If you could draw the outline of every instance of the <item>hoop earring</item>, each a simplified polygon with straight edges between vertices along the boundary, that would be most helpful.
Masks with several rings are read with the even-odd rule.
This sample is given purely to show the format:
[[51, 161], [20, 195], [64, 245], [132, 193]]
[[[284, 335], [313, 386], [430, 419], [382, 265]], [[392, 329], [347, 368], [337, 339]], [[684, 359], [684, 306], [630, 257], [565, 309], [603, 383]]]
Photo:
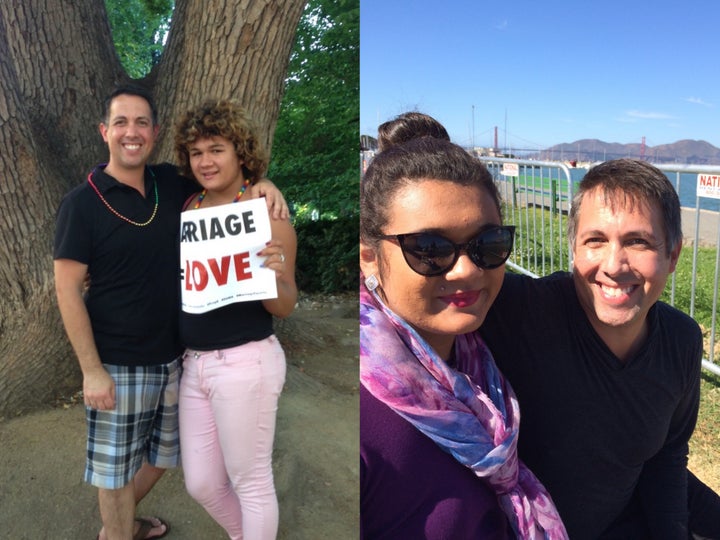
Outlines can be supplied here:
[[374, 291], [379, 285], [379, 282], [377, 278], [374, 274], [369, 275], [365, 280], [365, 284], [366, 288], [370, 291]]

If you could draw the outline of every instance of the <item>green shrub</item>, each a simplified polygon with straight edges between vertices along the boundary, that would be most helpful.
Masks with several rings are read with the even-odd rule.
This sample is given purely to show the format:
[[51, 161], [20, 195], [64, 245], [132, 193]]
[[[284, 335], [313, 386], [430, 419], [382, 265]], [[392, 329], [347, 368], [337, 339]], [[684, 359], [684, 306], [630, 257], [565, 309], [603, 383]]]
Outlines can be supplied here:
[[358, 290], [359, 284], [359, 224], [358, 215], [333, 220], [307, 221], [296, 222], [295, 227], [298, 238], [298, 248], [296, 274], [298, 289], [304, 292], [312, 292], [333, 293]]

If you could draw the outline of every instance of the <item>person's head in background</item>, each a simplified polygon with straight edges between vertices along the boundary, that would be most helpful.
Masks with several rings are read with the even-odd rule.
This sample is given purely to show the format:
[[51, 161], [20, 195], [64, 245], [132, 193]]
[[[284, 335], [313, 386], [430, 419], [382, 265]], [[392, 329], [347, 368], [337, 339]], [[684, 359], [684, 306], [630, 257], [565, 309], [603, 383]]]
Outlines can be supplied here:
[[445, 140], [425, 137], [391, 147], [378, 154], [371, 164], [361, 185], [360, 206], [360, 256], [363, 279], [371, 279], [372, 286], [390, 309], [416, 329], [440, 355], [447, 359], [456, 335], [474, 331], [481, 325], [502, 284], [505, 262], [512, 248], [513, 232], [512, 227], [503, 227], [498, 190], [485, 166], [460, 147]]
[[392, 146], [403, 143], [416, 138], [429, 137], [450, 141], [450, 137], [442, 124], [430, 116], [419, 112], [407, 112], [397, 116], [393, 119], [382, 124], [378, 127], [378, 146], [380, 152], [386, 150]]
[[615, 350], [623, 350], [621, 357], [631, 354], [644, 340], [647, 327], [646, 320], [648, 312], [661, 296], [669, 276], [675, 269], [682, 245], [681, 210], [678, 196], [673, 186], [662, 171], [643, 161], [631, 159], [620, 159], [605, 162], [590, 169], [581, 182], [574, 197], [569, 218], [569, 236], [574, 255], [573, 277], [580, 302], [595, 330]]

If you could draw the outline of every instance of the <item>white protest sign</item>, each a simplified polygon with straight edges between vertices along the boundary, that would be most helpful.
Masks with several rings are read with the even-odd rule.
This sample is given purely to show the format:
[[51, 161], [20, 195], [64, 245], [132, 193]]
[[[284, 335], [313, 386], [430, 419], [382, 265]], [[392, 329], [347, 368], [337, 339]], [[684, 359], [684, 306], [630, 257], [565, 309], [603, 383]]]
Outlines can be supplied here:
[[277, 292], [275, 271], [261, 267], [266, 258], [257, 256], [271, 238], [270, 220], [264, 197], [252, 200], [201, 209], [186, 211], [181, 214], [180, 247], [181, 298], [183, 311], [190, 313], [203, 313], [236, 302], [276, 298]]
[[702, 197], [706, 197], [720, 199], [720, 175], [714, 174], [697, 174], [697, 196]]

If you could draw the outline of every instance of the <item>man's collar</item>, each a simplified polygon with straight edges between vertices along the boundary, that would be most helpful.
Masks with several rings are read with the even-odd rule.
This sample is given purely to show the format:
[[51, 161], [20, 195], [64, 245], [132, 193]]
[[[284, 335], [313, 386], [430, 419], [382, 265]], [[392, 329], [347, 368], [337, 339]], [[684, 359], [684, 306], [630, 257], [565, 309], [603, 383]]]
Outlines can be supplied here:
[[[103, 163], [96, 166], [91, 175], [93, 182], [101, 192], [105, 193], [113, 188], [122, 188], [127, 187], [133, 189], [135, 189], [119, 181], [114, 177], [106, 173], [105, 170], [107, 163]], [[147, 165], [144, 169], [144, 181], [146, 193], [149, 193], [152, 188], [152, 183], [154, 176]]]

